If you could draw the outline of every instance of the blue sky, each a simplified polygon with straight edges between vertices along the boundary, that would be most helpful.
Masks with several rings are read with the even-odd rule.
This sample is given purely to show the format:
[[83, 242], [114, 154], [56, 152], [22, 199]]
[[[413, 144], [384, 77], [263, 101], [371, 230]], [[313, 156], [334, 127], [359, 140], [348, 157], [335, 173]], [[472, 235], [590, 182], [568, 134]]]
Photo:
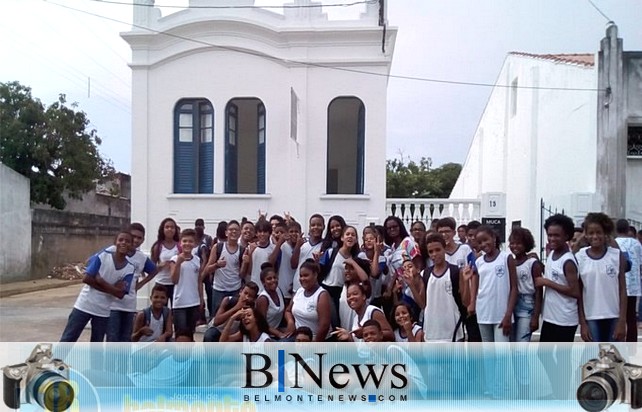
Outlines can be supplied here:
[[[399, 29], [391, 74], [434, 79], [494, 84], [507, 52], [514, 51], [537, 53], [571, 53], [596, 52], [608, 21], [595, 10], [588, 0], [441, 0], [387, 0], [389, 24]], [[33, 88], [33, 94], [45, 103], [53, 102], [59, 93], [65, 93], [69, 101], [77, 101], [103, 139], [102, 153], [112, 159], [118, 170], [129, 172], [131, 168], [131, 93], [128, 46], [119, 36], [128, 26], [54, 6], [55, 0], [2, 0], [0, 7], [0, 82], [16, 80]], [[390, 79], [388, 93], [387, 158], [410, 156], [417, 161], [421, 156], [431, 157], [435, 165], [451, 162], [463, 163], [474, 132], [491, 90], [487, 87], [463, 86]], [[642, 2], [638, 0], [593, 1], [617, 25], [626, 50], [642, 50]], [[56, 0], [61, 4], [131, 23], [131, 6], [103, 4], [88, 0]], [[256, 4], [282, 5], [283, 0], [257, 0]], [[156, 4], [186, 4], [186, 0], [162, 0]], [[353, 10], [343, 9], [338, 13], [358, 13], [360, 5]], [[323, 3], [337, 3], [343, 0], [330, 0]]]

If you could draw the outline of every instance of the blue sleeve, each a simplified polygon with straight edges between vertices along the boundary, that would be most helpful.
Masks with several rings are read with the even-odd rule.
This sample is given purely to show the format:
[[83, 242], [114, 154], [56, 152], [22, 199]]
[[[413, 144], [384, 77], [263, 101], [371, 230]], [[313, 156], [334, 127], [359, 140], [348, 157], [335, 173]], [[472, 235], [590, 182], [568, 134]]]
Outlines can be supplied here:
[[330, 249], [326, 250], [322, 257], [320, 259], [319, 264], [321, 265], [325, 265], [329, 262], [330, 258], [331, 255], [329, 253], [333, 252], [332, 251], [331, 247]]
[[477, 270], [476, 267], [476, 257], [474, 253], [475, 252], [470, 252], [467, 257], [467, 261], [470, 267], [475, 271]]
[[93, 255], [90, 259], [90, 261], [88, 265], [85, 270], [86, 275], [95, 276], [99, 274], [99, 270], [101, 266], [101, 261], [98, 255]]
[[144, 265], [143, 272], [146, 273], [153, 273], [156, 269], [156, 267], [152, 261], [148, 258], [147, 258]]

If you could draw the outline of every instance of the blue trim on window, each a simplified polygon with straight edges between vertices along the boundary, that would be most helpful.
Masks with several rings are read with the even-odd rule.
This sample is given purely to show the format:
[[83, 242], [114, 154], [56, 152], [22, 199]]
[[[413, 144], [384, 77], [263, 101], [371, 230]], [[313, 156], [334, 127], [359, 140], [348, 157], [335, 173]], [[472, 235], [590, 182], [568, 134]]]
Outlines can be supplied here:
[[225, 160], [225, 193], [238, 193], [238, 146], [239, 142], [238, 129], [238, 106], [230, 102], [227, 106], [226, 111]]
[[262, 143], [257, 135], [257, 194], [265, 194], [266, 190], [266, 142], [267, 138], [266, 133], [266, 114], [264, 104], [260, 103], [257, 107], [257, 129], [259, 136], [263, 131], [263, 140]]
[[[174, 187], [174, 193], [186, 194], [199, 193], [213, 193], [214, 167], [213, 163], [214, 153], [214, 114], [213, 107], [207, 99], [183, 99], [178, 102], [174, 111], [174, 151], [173, 155]], [[191, 116], [191, 142], [180, 142], [180, 114], [187, 114]], [[211, 142], [201, 142], [201, 114], [208, 114], [212, 115]]]

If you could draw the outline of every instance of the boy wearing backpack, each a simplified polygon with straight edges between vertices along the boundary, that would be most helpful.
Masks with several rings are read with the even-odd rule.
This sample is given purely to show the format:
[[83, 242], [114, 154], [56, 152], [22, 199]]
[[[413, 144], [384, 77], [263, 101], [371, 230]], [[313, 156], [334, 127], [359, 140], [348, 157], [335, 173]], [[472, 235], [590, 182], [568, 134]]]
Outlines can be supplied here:
[[138, 313], [135, 320], [131, 340], [134, 342], [168, 342], [172, 336], [173, 332], [172, 325], [172, 317], [171, 312], [166, 305], [168, 300], [167, 289], [162, 285], [156, 284], [152, 289], [150, 298], [151, 305]]
[[[426, 288], [424, 296], [424, 302], [419, 302], [424, 310], [423, 328], [425, 333], [424, 338], [425, 342], [451, 342], [464, 340], [463, 322], [465, 318], [466, 310], [462, 302], [459, 284], [459, 267], [446, 262], [446, 242], [441, 234], [433, 234], [426, 237], [426, 244], [429, 256], [434, 265], [426, 269], [424, 275], [424, 283]], [[464, 270], [471, 271], [467, 265]]]

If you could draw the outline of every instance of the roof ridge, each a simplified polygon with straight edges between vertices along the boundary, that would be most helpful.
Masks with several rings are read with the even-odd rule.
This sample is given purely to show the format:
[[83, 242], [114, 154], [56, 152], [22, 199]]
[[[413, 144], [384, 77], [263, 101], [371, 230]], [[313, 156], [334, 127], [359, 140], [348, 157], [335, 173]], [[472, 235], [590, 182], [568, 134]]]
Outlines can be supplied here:
[[515, 51], [511, 51], [508, 55], [513, 55], [533, 58], [538, 59], [547, 60], [560, 63], [573, 64], [590, 67], [595, 65], [595, 53], [556, 53], [540, 54]]

